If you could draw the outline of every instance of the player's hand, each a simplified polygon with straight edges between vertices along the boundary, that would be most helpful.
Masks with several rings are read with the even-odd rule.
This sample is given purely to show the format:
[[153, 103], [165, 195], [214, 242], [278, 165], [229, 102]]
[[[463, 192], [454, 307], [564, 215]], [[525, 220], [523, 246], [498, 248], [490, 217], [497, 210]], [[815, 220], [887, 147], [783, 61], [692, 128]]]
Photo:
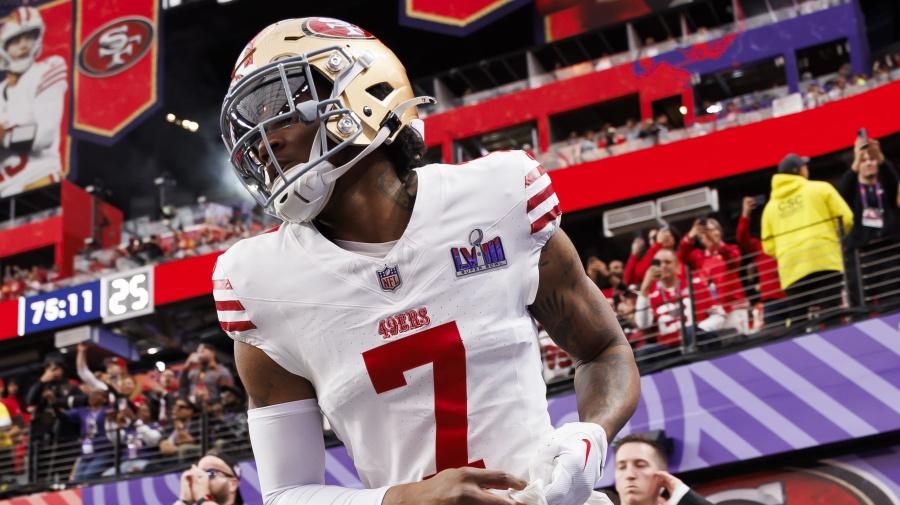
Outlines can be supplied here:
[[[601, 477], [606, 446], [605, 433], [601, 434], [602, 428], [591, 423], [570, 423], [562, 428], [572, 433], [559, 444], [551, 481], [543, 488], [548, 505], [582, 505], [587, 501]], [[584, 427], [584, 431], [578, 430]]]
[[[404, 489], [416, 494], [409, 496], [418, 503], [427, 504], [482, 505], [516, 505], [514, 501], [510, 498], [492, 493], [487, 490], [492, 489], [506, 490], [511, 488], [518, 490], [524, 489], [527, 485], [526, 481], [501, 470], [470, 468], [446, 469], [430, 479], [415, 484], [416, 488], [408, 488]], [[386, 495], [384, 502], [389, 503]]]
[[[656, 471], [654, 477], [660, 488], [665, 488], [668, 492], [670, 497], [672, 496], [677, 488], [685, 485], [681, 480], [665, 471]], [[658, 500], [658, 505], [667, 505], [668, 500], [659, 495]]]

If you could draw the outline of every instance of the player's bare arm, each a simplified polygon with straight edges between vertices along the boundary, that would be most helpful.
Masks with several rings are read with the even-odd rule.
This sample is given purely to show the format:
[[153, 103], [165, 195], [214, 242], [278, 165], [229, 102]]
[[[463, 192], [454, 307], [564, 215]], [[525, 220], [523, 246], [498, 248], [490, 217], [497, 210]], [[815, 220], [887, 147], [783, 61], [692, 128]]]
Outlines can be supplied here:
[[278, 404], [307, 399], [315, 398], [315, 391], [311, 383], [305, 379], [289, 372], [279, 365], [263, 351], [253, 346], [235, 340], [234, 347], [235, 363], [242, 382], [248, 394], [249, 402], [249, 409], [259, 408]]
[[556, 344], [570, 355], [576, 364], [575, 385], [580, 421], [600, 424], [611, 441], [632, 415], [638, 404], [640, 393], [639, 375], [632, 351], [613, 312], [598, 287], [586, 276], [577, 252], [567, 235], [558, 229], [542, 250], [539, 262], [539, 288], [534, 302], [530, 307], [531, 312], [544, 327]]

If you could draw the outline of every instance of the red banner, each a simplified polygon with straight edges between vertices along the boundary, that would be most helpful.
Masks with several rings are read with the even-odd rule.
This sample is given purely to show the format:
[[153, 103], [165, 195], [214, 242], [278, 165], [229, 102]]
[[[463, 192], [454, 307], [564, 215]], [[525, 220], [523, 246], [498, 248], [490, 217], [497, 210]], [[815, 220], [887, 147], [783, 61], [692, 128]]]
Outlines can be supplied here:
[[663, 10], [668, 7], [668, 3], [660, 0], [616, 0], [601, 2], [594, 0], [536, 0], [536, 6], [539, 14], [544, 16], [545, 39], [549, 42], [576, 35], [592, 29], [617, 23]]
[[531, 2], [531, 0], [457, 0], [450, 2], [443, 0], [400, 0], [400, 24], [407, 26], [460, 36], [465, 35], [505, 15], [515, 9]]
[[58, 181], [68, 175], [70, 142], [67, 133], [69, 101], [68, 87], [72, 61], [72, 0], [52, 0], [0, 11], [0, 69], [3, 73], [0, 79], [0, 138], [3, 142], [0, 157], [0, 198]]
[[76, 62], [77, 69], [74, 75], [74, 93], [73, 128], [87, 134], [86, 138], [104, 143], [111, 143], [131, 125], [135, 124], [152, 110], [157, 103], [159, 47], [159, 0], [78, 0], [75, 36], [77, 49]]

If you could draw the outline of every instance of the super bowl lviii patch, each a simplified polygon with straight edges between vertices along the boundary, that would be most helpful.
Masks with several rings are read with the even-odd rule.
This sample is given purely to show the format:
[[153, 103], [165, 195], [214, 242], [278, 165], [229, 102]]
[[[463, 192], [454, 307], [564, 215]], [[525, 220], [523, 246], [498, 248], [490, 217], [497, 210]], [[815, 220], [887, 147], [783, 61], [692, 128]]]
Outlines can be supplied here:
[[485, 242], [483, 230], [476, 228], [469, 233], [469, 243], [471, 247], [451, 247], [451, 254], [454, 264], [456, 277], [460, 277], [485, 271], [505, 266], [507, 262], [502, 243], [501, 238], [498, 236]]

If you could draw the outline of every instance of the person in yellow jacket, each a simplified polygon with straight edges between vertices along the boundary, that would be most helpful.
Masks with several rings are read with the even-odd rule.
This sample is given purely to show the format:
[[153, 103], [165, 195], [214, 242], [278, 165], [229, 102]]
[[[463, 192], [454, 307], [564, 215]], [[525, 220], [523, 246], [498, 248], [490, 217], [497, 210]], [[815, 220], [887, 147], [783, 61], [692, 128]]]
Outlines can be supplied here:
[[844, 235], [850, 230], [853, 224], [853, 212], [833, 186], [825, 181], [809, 181], [808, 158], [789, 153], [779, 164], [778, 173], [773, 177], [771, 197], [763, 212], [761, 233], [765, 253], [777, 259], [780, 281], [792, 310], [788, 316], [795, 323], [807, 316], [810, 311], [822, 315], [840, 307], [844, 267], [838, 223], [842, 222]]

